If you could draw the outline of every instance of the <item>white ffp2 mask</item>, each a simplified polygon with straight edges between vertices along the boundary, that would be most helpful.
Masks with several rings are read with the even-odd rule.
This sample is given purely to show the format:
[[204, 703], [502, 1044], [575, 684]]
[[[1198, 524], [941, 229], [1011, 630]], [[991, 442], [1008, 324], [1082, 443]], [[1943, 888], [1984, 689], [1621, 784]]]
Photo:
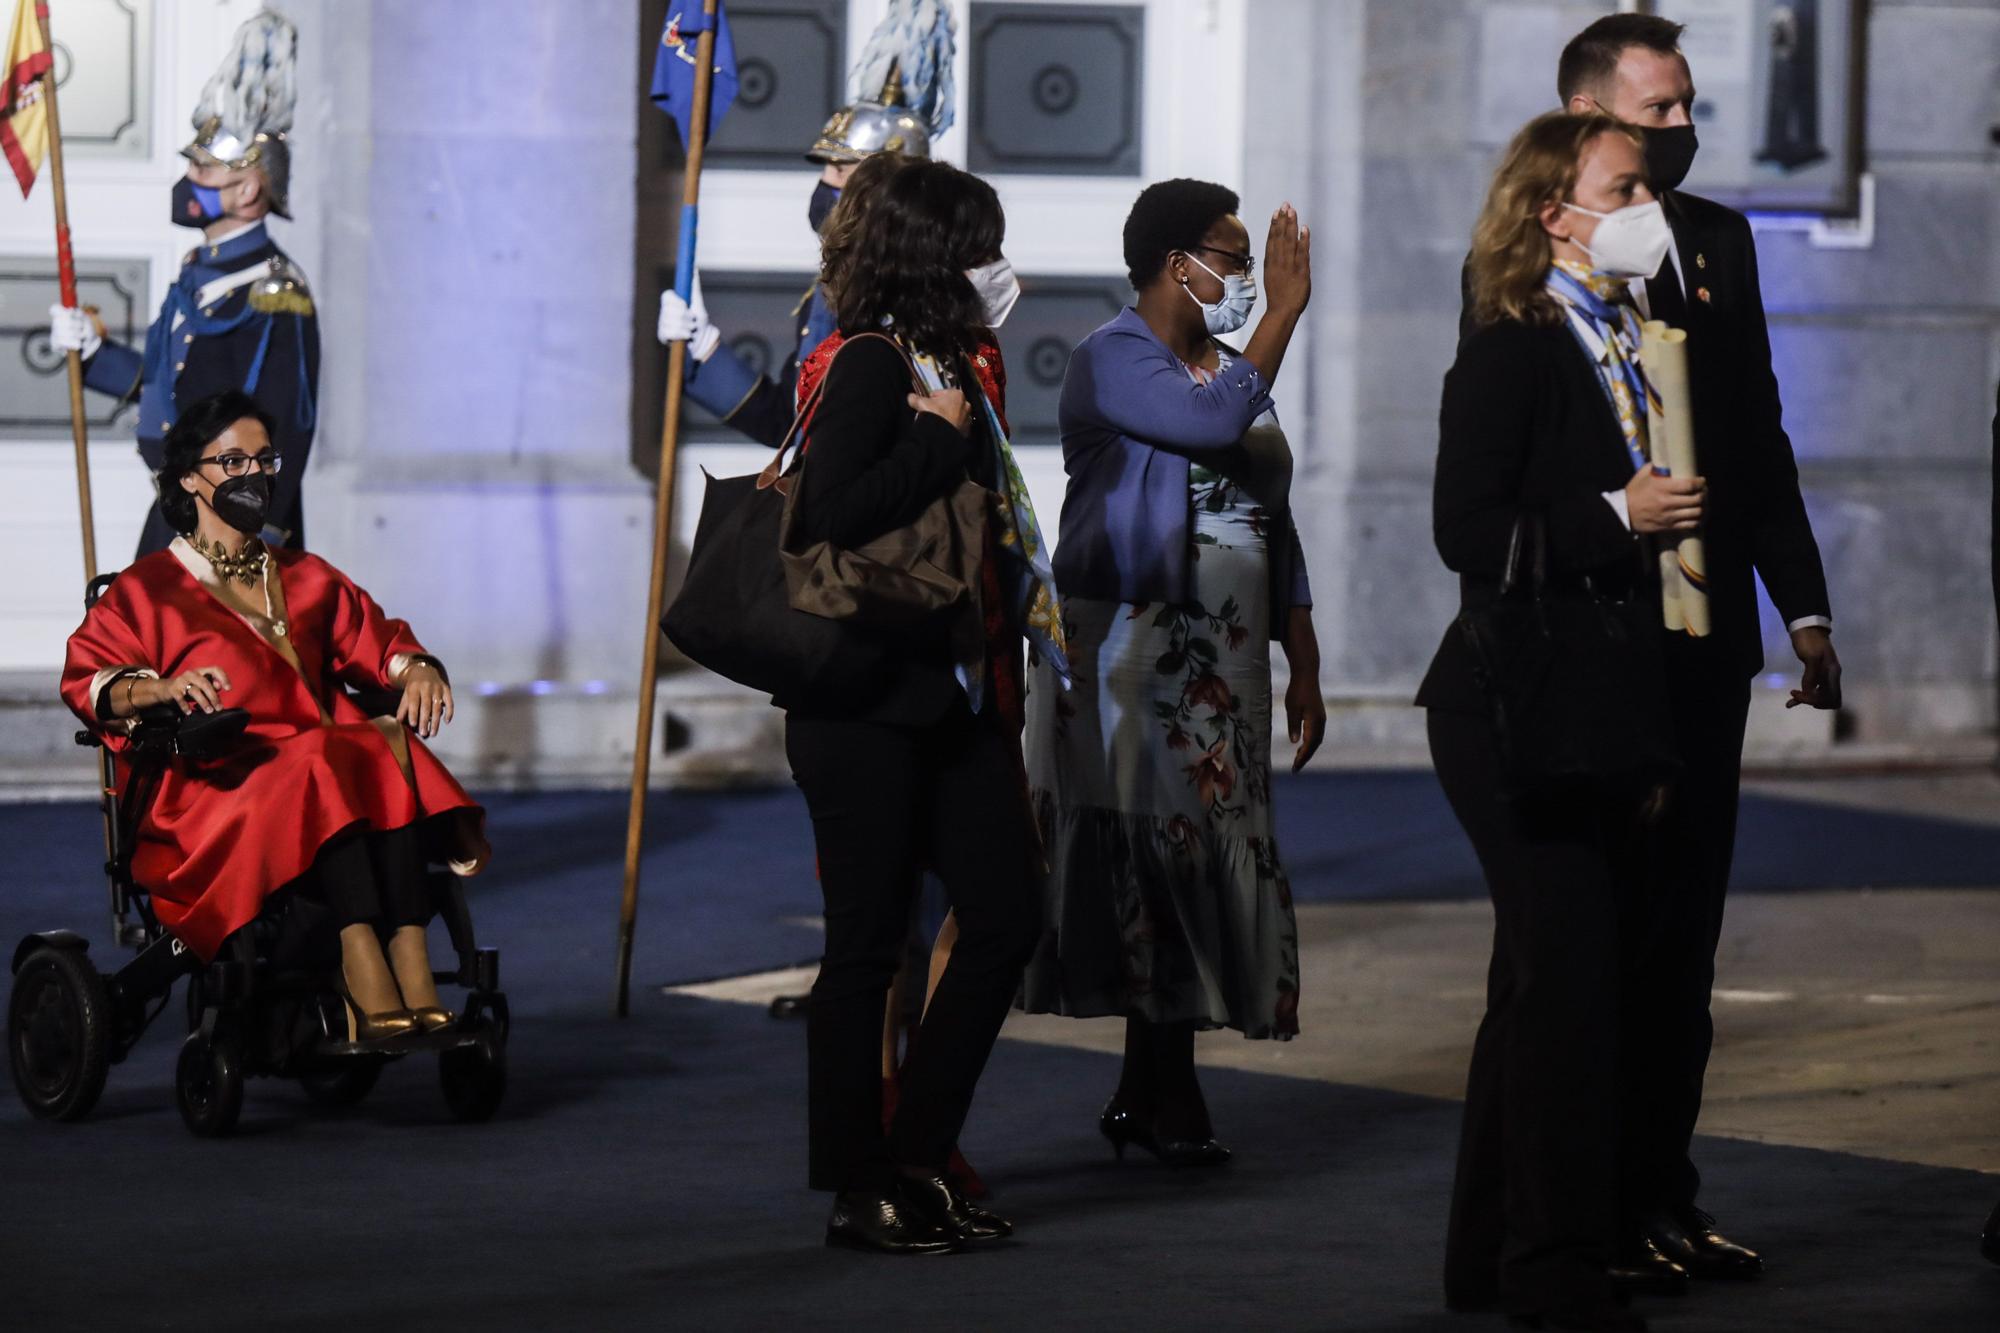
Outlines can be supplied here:
[[996, 329], [1003, 324], [1021, 295], [1021, 285], [1009, 261], [1004, 257], [965, 273], [980, 298], [988, 326]]
[[1657, 274], [1671, 247], [1672, 233], [1659, 201], [1650, 201], [1603, 213], [1565, 201], [1563, 207], [1601, 220], [1590, 243], [1578, 242], [1590, 256], [1595, 270], [1607, 276], [1621, 278], [1651, 278]]

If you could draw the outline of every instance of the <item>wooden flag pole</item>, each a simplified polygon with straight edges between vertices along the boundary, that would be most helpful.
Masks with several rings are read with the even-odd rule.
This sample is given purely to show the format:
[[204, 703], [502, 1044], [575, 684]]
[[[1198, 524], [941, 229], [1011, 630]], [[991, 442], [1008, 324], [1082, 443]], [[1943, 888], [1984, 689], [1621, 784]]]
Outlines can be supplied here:
[[[614, 1015], [627, 1016], [647, 791], [654, 730], [662, 612], [673, 503], [679, 428], [685, 379], [687, 342], [670, 343], [665, 409], [656, 488], [654, 534], [625, 856], [623, 887], [617, 943]], [[717, 0], [704, 0], [705, 23], [697, 38], [695, 76], [686, 161], [675, 286], [685, 299], [691, 291], [698, 206], [713, 72]]]
[[[49, 144], [49, 157], [55, 216], [60, 298], [63, 305], [74, 308], [78, 303], [75, 268], [68, 222], [62, 140], [58, 111], [54, 63], [52, 59], [42, 78]], [[68, 384], [86, 579], [94, 580], [97, 575], [93, 508], [88, 455], [87, 424], [84, 405], [82, 356], [77, 350], [67, 352]], [[47, 0], [34, 0], [43, 48], [53, 54]]]

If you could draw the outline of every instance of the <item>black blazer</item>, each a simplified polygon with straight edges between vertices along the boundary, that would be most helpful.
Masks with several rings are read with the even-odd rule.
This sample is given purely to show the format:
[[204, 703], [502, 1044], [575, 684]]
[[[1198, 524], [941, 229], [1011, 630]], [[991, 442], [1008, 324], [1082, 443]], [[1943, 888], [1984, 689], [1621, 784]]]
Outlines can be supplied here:
[[[1461, 577], [1461, 607], [1474, 608], [1495, 596], [1515, 522], [1525, 505], [1540, 507], [1546, 516], [1551, 596], [1582, 596], [1584, 575], [1608, 592], [1651, 586], [1644, 564], [1644, 545], [1622, 523], [1603, 493], [1620, 489], [1632, 479], [1632, 461], [1597, 369], [1566, 324], [1530, 325], [1507, 319], [1467, 336], [1444, 382], [1433, 506], [1434, 539], [1445, 564]], [[1447, 631], [1416, 698], [1420, 707], [1480, 712], [1486, 707], [1474, 678], [1468, 649], [1455, 629]]]
[[[913, 385], [905, 362], [893, 346], [871, 337], [839, 350], [827, 374], [821, 399], [806, 432], [796, 505], [801, 537], [853, 548], [916, 519], [930, 503], [958, 487], [981, 448], [991, 448], [976, 415], [973, 436], [965, 437], [935, 413], [916, 413], [906, 404]], [[880, 637], [891, 646], [892, 669], [884, 674], [878, 690], [844, 703], [790, 709], [793, 714], [922, 726], [938, 720], [963, 698], [942, 627]]]
[[[1684, 270], [1678, 279], [1670, 256], [1647, 286], [1651, 314], [1688, 330], [1690, 384], [1698, 459], [1710, 486], [1704, 527], [1717, 665], [1749, 677], [1764, 664], [1753, 574], [1761, 577], [1784, 622], [1832, 614], [1822, 560], [1800, 492], [1795, 456], [1783, 423], [1779, 389], [1773, 370], [1754, 241], [1747, 218], [1726, 206], [1680, 191], [1669, 191], [1661, 198]], [[1461, 341], [1471, 329], [1470, 299], [1461, 310]]]

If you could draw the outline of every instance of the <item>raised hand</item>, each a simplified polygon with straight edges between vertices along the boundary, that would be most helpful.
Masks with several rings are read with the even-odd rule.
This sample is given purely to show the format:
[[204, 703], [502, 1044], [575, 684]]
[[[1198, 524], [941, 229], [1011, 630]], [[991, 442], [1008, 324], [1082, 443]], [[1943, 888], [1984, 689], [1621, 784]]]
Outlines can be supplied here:
[[1260, 270], [1264, 277], [1264, 288], [1272, 313], [1295, 316], [1303, 312], [1309, 303], [1311, 292], [1310, 230], [1301, 225], [1296, 209], [1288, 202], [1273, 213]]

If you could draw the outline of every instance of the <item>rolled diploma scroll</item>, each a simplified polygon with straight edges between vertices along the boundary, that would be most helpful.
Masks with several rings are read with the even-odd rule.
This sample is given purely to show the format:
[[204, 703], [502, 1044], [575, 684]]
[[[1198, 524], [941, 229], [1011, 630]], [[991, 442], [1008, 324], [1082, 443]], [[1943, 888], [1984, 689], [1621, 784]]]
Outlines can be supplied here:
[[[1671, 474], [1671, 465], [1667, 445], [1667, 428], [1657, 380], [1652, 379], [1656, 362], [1660, 359], [1659, 336], [1669, 329], [1663, 321], [1649, 321], [1642, 324], [1641, 361], [1653, 390], [1648, 403], [1648, 442], [1651, 465], [1660, 474]], [[1683, 583], [1677, 550], [1670, 540], [1663, 536], [1656, 540], [1664, 626], [1670, 632], [1683, 631], [1686, 625], [1682, 610]]]
[[[1649, 408], [1649, 449], [1654, 465], [1679, 478], [1698, 477], [1686, 359], [1686, 332], [1652, 320], [1642, 326], [1642, 362], [1658, 406]], [[1664, 622], [1669, 630], [1684, 629], [1694, 637], [1707, 637], [1711, 631], [1704, 544], [1700, 535], [1689, 535], [1661, 550]]]

